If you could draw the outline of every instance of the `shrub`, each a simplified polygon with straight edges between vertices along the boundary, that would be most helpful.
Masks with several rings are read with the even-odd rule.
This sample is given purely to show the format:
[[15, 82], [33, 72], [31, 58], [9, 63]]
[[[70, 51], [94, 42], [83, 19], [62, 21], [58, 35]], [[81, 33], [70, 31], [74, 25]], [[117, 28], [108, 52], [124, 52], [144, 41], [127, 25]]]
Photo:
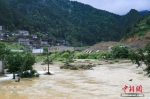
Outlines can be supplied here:
[[89, 55], [90, 54], [84, 53], [77, 53], [76, 55], [75, 53], [75, 58], [78, 59], [87, 59]]
[[90, 53], [87, 58], [90, 59], [97, 59], [96, 54], [94, 53]]
[[35, 70], [31, 70], [31, 74], [32, 76], [36, 73], [38, 72]]
[[79, 69], [78, 66], [74, 66], [73, 65], [72, 70], [78, 70]]
[[36, 70], [26, 70], [28, 71], [24, 71], [21, 76], [22, 77], [24, 78], [29, 77], [36, 77], [34, 76], [39, 77], [39, 75]]
[[119, 60], [115, 60], [115, 62], [119, 62]]
[[118, 46], [113, 46], [112, 49], [111, 54], [112, 52], [112, 57], [115, 58], [128, 58], [129, 56], [129, 47], [125, 46], [121, 46], [117, 45]]
[[30, 77], [32, 77], [30, 73], [27, 71], [26, 71], [22, 73], [21, 77], [25, 78]]
[[69, 58], [70, 54], [67, 52], [64, 53], [59, 57], [63, 58], [67, 58], [65, 59]]
[[49, 58], [52, 59], [56, 57], [56, 55], [57, 54], [53, 53], [51, 54], [50, 54]]
[[112, 53], [108, 52], [99, 52], [101, 53], [96, 53], [96, 59], [100, 59], [104, 56], [106, 56], [106, 58], [112, 58], [113, 54], [112, 56]]
[[57, 58], [58, 61], [63, 61], [65, 60], [61, 58]]
[[138, 66], [141, 66], [143, 62], [146, 66], [145, 72], [146, 71], [148, 76], [150, 76], [150, 42], [148, 43], [147, 44], [144, 49], [140, 49], [136, 52], [132, 51], [130, 53], [130, 58], [133, 63], [138, 64]]

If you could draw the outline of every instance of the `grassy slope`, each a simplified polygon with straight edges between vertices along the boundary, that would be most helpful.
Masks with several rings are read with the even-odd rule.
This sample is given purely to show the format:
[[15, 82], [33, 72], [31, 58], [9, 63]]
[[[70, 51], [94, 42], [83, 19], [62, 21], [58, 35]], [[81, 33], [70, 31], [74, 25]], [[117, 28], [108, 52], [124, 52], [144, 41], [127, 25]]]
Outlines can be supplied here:
[[13, 42], [9, 43], [11, 42], [7, 43], [5, 41], [6, 48], [12, 50], [21, 50], [26, 48], [18, 43], [13, 43], [15, 42], [11, 43]]

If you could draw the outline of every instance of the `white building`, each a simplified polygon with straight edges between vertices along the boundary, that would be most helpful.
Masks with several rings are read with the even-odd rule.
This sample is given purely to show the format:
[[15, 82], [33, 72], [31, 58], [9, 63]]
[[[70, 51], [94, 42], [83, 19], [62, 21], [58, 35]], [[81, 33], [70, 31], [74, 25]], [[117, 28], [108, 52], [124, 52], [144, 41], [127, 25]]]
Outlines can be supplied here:
[[38, 38], [37, 35], [38, 34], [31, 34], [31, 37], [34, 38]]
[[32, 53], [35, 54], [39, 54], [43, 53], [43, 48], [39, 49], [32, 49]]
[[17, 30], [17, 34], [20, 35], [28, 36], [29, 34], [29, 32], [25, 30]]

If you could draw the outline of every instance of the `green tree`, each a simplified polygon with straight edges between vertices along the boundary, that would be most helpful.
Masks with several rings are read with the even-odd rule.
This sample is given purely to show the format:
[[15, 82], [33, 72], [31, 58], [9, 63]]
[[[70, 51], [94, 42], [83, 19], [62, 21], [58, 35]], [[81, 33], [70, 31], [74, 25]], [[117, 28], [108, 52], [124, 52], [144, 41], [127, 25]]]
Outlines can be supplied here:
[[112, 49], [111, 54], [112, 52], [113, 58], [128, 58], [129, 56], [129, 47], [125, 46], [115, 45], [117, 46], [113, 46]]
[[[0, 42], [0, 59], [3, 63], [3, 69], [4, 69], [6, 58], [10, 53], [10, 50], [6, 49], [6, 47], [5, 43]], [[4, 71], [3, 70], [3, 72], [4, 72]]]
[[1, 42], [0, 43], [0, 59], [2, 60], [4, 56], [6, 48], [5, 44]]
[[7, 64], [9, 71], [13, 73], [13, 79], [15, 79], [15, 74], [18, 73], [20, 77], [22, 76], [23, 72], [28, 70], [32, 71], [33, 69], [32, 65], [35, 63], [35, 56], [31, 53], [22, 53], [10, 52], [12, 53], [8, 55], [6, 60], [7, 62]]
[[18, 73], [21, 68], [23, 62], [22, 57], [20, 53], [15, 53], [11, 52], [7, 57], [6, 61], [7, 59], [7, 65], [10, 72], [13, 73], [13, 79], [15, 79], [15, 73], [16, 75], [17, 71]]
[[36, 61], [35, 60], [35, 56], [31, 53], [26, 53], [24, 54], [23, 54], [22, 58], [24, 61], [24, 70], [23, 68], [24, 71], [29, 70], [33, 70], [33, 67], [32, 67]]
[[146, 71], [148, 76], [150, 77], [150, 42], [148, 43], [147, 44], [144, 49], [139, 49], [136, 53], [135, 51], [131, 51], [130, 56], [131, 61], [139, 66], [141, 66], [143, 62], [146, 66], [145, 71]]

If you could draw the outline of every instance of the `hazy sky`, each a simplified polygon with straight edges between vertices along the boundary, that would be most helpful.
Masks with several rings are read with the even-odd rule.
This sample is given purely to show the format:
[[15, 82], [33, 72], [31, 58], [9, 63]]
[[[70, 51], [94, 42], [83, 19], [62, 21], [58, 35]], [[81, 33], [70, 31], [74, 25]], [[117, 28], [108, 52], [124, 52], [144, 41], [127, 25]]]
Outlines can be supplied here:
[[128, 13], [130, 9], [135, 9], [139, 11], [146, 10], [150, 10], [150, 0], [73, 0], [71, 1], [76, 1], [86, 4], [88, 4], [96, 8], [104, 10], [118, 14], [123, 15], [127, 13], [127, 11]]

